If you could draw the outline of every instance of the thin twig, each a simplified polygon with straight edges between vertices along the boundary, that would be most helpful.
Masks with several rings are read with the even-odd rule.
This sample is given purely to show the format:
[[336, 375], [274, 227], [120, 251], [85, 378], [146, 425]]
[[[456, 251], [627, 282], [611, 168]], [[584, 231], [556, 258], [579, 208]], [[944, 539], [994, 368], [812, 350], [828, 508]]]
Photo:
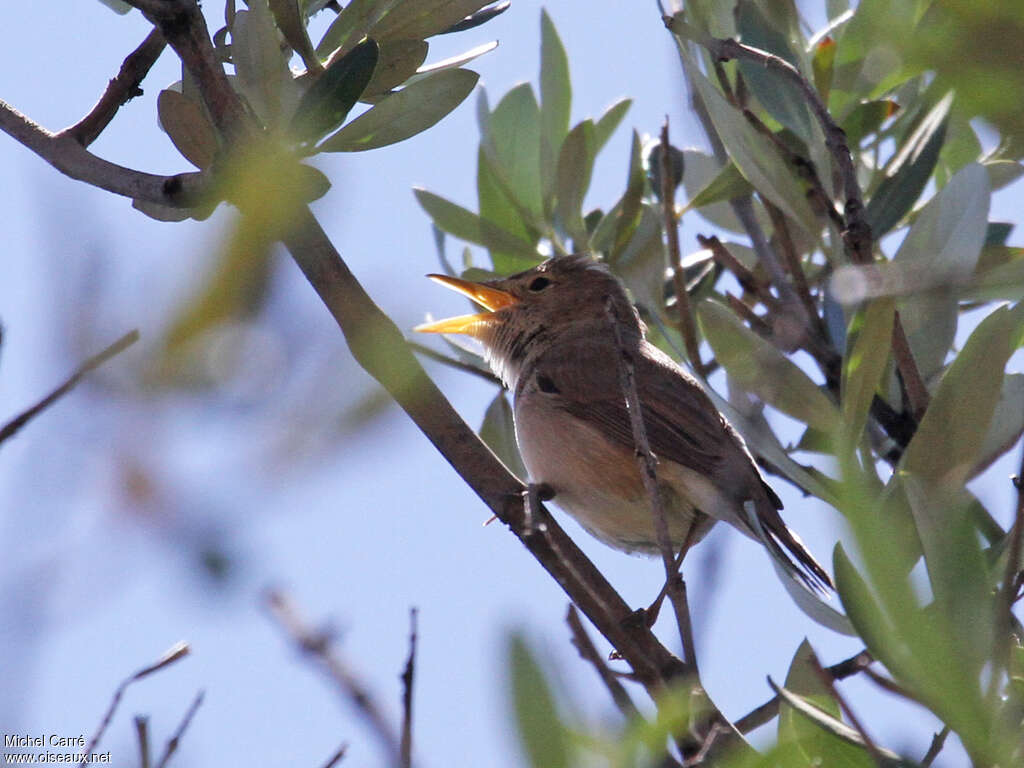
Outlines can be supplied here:
[[[778, 715], [781, 701], [780, 696], [776, 695], [767, 701], [736, 721], [735, 726], [740, 732], [745, 734], [769, 722]], [[863, 671], [873, 662], [872, 656], [865, 650], [845, 660], [826, 668], [827, 674], [834, 680], [841, 680]]]
[[607, 666], [588, 635], [575, 606], [569, 605], [566, 620], [572, 635], [572, 642], [583, 659], [591, 664], [608, 690], [614, 702], [619, 710], [627, 720], [632, 720], [640, 715], [637, 708], [616, 674], [610, 670]]
[[781, 305], [776, 297], [771, 293], [767, 284], [760, 280], [743, 264], [733, 255], [717, 236], [706, 236], [697, 234], [697, 240], [701, 246], [710, 250], [714, 260], [724, 268], [734, 275], [744, 290], [754, 294], [769, 309], [780, 309]]
[[133, 330], [96, 355], [85, 360], [66, 381], [41, 400], [11, 420], [0, 428], [0, 443], [12, 437], [29, 421], [70, 391], [88, 374], [138, 340], [139, 334], [137, 330]]
[[661, 144], [660, 163], [661, 187], [660, 191], [663, 211], [664, 227], [666, 233], [669, 257], [680, 325], [687, 354], [694, 369], [700, 376], [705, 374], [699, 351], [699, 347], [682, 264], [677, 220], [675, 210], [675, 191], [676, 179], [672, 177], [671, 160], [671, 145], [669, 139], [669, 119], [666, 115], [661, 131], [660, 140]]
[[866, 750], [874, 761], [880, 768], [884, 768], [888, 764], [878, 747], [865, 729], [860, 720], [853, 711], [844, 697], [839, 693], [834, 684], [834, 679], [821, 665], [816, 655], [812, 652], [810, 661], [813, 669], [830, 694], [838, 703], [842, 712], [846, 715], [851, 725], [857, 732], [863, 741]]
[[764, 205], [771, 219], [775, 233], [796, 293], [817, 336], [823, 340], [827, 337], [825, 328], [814, 301], [802, 265], [791, 236], [786, 218], [780, 209], [768, 200], [762, 200]]
[[344, 757], [348, 748], [348, 742], [343, 742], [335, 752], [328, 759], [321, 768], [334, 768]]
[[741, 319], [745, 320], [752, 330], [759, 335], [769, 340], [773, 338], [772, 329], [770, 325], [765, 319], [758, 315], [746, 304], [738, 298], [730, 293], [726, 293], [725, 298], [730, 307]]
[[920, 768], [929, 768], [940, 753], [950, 732], [950, 726], [944, 726], [941, 731], [934, 735], [928, 750], [920, 763]]
[[298, 649], [318, 662], [326, 672], [329, 679], [343, 699], [354, 707], [367, 723], [387, 755], [389, 763], [396, 766], [401, 766], [399, 738], [373, 698], [371, 693], [332, 650], [328, 634], [308, 626], [298, 614], [288, 597], [280, 592], [272, 590], [265, 595], [265, 603], [271, 615]]
[[148, 718], [144, 716], [139, 715], [134, 718], [134, 722], [139, 749], [139, 759], [140, 768], [150, 768], [150, 749], [148, 731]]
[[79, 764], [80, 768], [85, 766], [109, 725], [114, 715], [126, 688], [133, 683], [146, 677], [174, 663], [189, 654], [190, 648], [187, 643], [179, 642], [166, 651], [161, 658], [152, 664], [139, 670], [122, 682], [115, 691], [107, 710], [97, 729], [86, 748], [82, 760]]
[[120, 107], [136, 96], [142, 95], [140, 84], [153, 66], [166, 46], [166, 41], [158, 29], [153, 29], [143, 42], [126, 57], [117, 75], [110, 80], [103, 94], [91, 111], [75, 124], [60, 133], [74, 137], [83, 147], [87, 147], [97, 138], [113, 119]]
[[869, 667], [864, 669], [864, 675], [882, 689], [892, 694], [908, 700], [918, 702], [919, 700], [915, 695], [891, 679]]
[[[674, 554], [666, 516], [658, 486], [657, 461], [650, 447], [643, 418], [635, 376], [635, 365], [631, 352], [625, 345], [611, 298], [607, 297], [605, 301], [605, 314], [615, 342], [617, 366], [621, 391], [629, 415], [635, 447], [636, 460], [649, 501], [657, 545], [661, 555], [667, 583], [674, 583], [681, 580], [674, 563]], [[699, 674], [692, 664], [692, 649], [685, 646], [686, 641], [684, 628], [688, 623], [684, 603], [677, 601], [677, 591], [670, 589], [670, 599], [673, 604], [683, 649], [683, 659], [695, 676]]]
[[920, 422], [930, 402], [930, 395], [917, 366], [898, 311], [896, 309], [892, 337], [892, 353], [905, 389], [909, 407], [915, 421]]
[[416, 648], [417, 644], [417, 621], [418, 611], [414, 606], [410, 611], [409, 652], [401, 678], [403, 688], [402, 699], [402, 719], [400, 749], [400, 759], [402, 768], [410, 768], [412, 761], [413, 686], [414, 682]]
[[408, 345], [415, 351], [430, 359], [455, 369], [475, 375], [497, 385], [501, 385], [501, 380], [488, 370], [458, 359], [450, 357], [416, 341], [407, 341]]
[[176, 752], [182, 737], [189, 726], [204, 698], [204, 692], [200, 689], [176, 730], [168, 742], [161, 758], [157, 763], [156, 768], [165, 768], [172, 755]]

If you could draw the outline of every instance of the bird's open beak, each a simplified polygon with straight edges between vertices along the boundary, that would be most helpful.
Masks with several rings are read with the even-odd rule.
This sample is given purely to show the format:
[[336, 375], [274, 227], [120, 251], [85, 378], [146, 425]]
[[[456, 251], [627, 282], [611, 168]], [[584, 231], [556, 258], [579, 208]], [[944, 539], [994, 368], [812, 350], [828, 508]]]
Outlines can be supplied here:
[[483, 284], [439, 274], [429, 274], [429, 278], [466, 296], [489, 311], [486, 312], [449, 318], [416, 326], [413, 330], [422, 333], [462, 333], [474, 336], [474, 331], [488, 322], [493, 312], [508, 306], [518, 303], [518, 299], [508, 292]]

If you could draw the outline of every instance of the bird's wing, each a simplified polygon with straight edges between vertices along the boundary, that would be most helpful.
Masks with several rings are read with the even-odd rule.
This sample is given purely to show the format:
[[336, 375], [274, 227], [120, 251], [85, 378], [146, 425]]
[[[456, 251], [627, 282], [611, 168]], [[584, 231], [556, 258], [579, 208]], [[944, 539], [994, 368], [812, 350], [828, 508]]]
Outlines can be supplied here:
[[[633, 363], [645, 429], [651, 450], [658, 458], [670, 460], [707, 475], [715, 474], [728, 454], [736, 449], [729, 443], [734, 439], [729, 428], [698, 384], [667, 358], [663, 360], [649, 355], [636, 355]], [[576, 418], [594, 425], [616, 442], [631, 451], [635, 449], [635, 440], [613, 351], [607, 349], [605, 354], [594, 354], [582, 345], [577, 345], [576, 354], [566, 354], [565, 350], [538, 362], [537, 375], [544, 377], [559, 405]]]

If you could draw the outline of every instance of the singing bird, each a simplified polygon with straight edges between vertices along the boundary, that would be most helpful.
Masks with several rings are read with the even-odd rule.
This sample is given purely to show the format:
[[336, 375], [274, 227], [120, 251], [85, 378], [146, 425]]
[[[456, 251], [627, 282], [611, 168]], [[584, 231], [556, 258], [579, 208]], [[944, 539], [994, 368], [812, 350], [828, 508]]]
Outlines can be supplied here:
[[673, 545], [680, 548], [689, 534], [695, 544], [720, 519], [763, 544], [785, 572], [818, 593], [833, 586], [829, 576], [779, 516], [782, 503], [764, 479], [740, 435], [718, 410], [696, 380], [645, 338], [646, 329], [621, 282], [604, 265], [583, 254], [553, 257], [533, 268], [503, 279], [474, 282], [442, 275], [428, 277], [470, 298], [487, 311], [419, 325], [415, 331], [466, 334], [482, 342], [489, 365], [513, 394], [516, 442], [532, 482], [551, 488], [555, 502], [597, 538], [622, 551], [652, 553], [658, 551], [651, 506], [636, 459], [637, 448], [619, 372], [619, 360], [624, 351], [632, 358], [641, 413], [651, 450], [657, 459], [658, 490]]

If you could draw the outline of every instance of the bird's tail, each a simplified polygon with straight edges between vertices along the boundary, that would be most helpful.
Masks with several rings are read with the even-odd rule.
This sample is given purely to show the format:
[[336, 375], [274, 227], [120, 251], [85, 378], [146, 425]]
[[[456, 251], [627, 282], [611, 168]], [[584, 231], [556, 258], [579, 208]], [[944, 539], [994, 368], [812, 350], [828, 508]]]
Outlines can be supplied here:
[[813, 556], [796, 533], [787, 526], [779, 514], [778, 509], [781, 505], [774, 493], [770, 496], [766, 492], [757, 496], [753, 503], [744, 504], [750, 526], [785, 572], [793, 577], [809, 589], [820, 595], [826, 595], [835, 589], [831, 577]]

